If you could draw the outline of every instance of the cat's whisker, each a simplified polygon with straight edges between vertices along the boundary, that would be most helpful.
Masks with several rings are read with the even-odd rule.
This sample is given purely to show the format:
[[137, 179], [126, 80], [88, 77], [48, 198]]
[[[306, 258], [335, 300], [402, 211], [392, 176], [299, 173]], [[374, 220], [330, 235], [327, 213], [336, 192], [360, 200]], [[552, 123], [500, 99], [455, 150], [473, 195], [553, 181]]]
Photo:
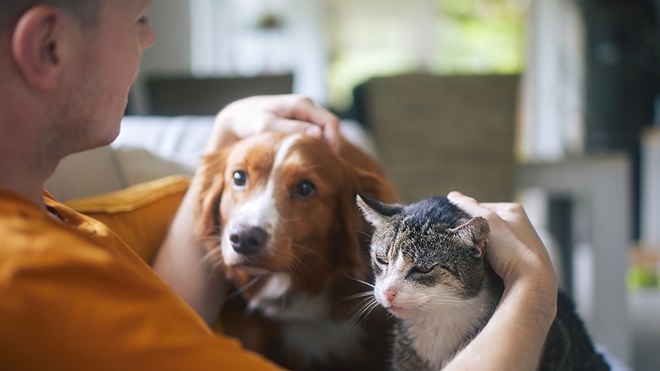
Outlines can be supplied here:
[[359, 316], [360, 312], [362, 312], [368, 304], [376, 300], [372, 297], [366, 296], [355, 306], [351, 312], [352, 313], [354, 313], [352, 317]]
[[362, 323], [366, 322], [367, 317], [370, 315], [373, 310], [380, 306], [380, 304], [376, 301], [375, 301], [370, 304], [370, 307], [367, 313], [363, 315], [362, 322]]
[[372, 288], [375, 288], [375, 285], [367, 282], [363, 280], [353, 277], [346, 272], [344, 270], [344, 274], [350, 279], [359, 283], [361, 283]]
[[369, 238], [370, 240], [373, 237], [372, 234], [366, 232], [361, 230], [354, 230], [354, 232], [361, 234]]
[[455, 312], [455, 309], [453, 308], [453, 304], [460, 304], [458, 303], [453, 303], [449, 304], [445, 303], [440, 304], [436, 303], [429, 303], [425, 305], [421, 305], [417, 308], [425, 312], [442, 313], [448, 313]]
[[377, 301], [373, 298], [366, 298], [362, 301], [361, 306], [357, 313], [355, 313], [347, 323], [348, 323], [350, 329], [355, 325], [364, 321], [366, 321], [366, 318], [377, 305], [379, 305]]
[[[364, 292], [358, 293], [344, 297], [343, 296], [339, 302], [339, 303], [343, 303], [349, 301], [362, 298], [362, 299], [358, 305], [363, 303], [371, 298], [373, 298], [373, 292], [372, 290]], [[355, 310], [355, 309], [351, 311], [352, 314]]]
[[[374, 258], [375, 284], [386, 299], [393, 302], [393, 309], [402, 308], [402, 316], [397, 318], [399, 310], [387, 311], [390, 319], [395, 318], [399, 326], [395, 334], [392, 369], [417, 369], [417, 365], [424, 364], [429, 369], [439, 370], [472, 340], [492, 317], [502, 296], [504, 287], [500, 278], [485, 266], [481, 259], [488, 244], [490, 228], [484, 218], [471, 218], [444, 197], [433, 197], [408, 205], [389, 204], [375, 200], [358, 199], [358, 203], [366, 219], [375, 226], [371, 247]], [[544, 353], [538, 364], [539, 369], [610, 369], [601, 355], [593, 351], [593, 345], [575, 313], [569, 307], [557, 305], [557, 320], [552, 326], [561, 326], [563, 335], [548, 336]], [[373, 299], [363, 303], [352, 320], [356, 323], [370, 314], [378, 304]], [[554, 355], [554, 349], [562, 349], [566, 354], [566, 363]]]
[[454, 297], [448, 296], [444, 297], [436, 297], [429, 300], [426, 302], [435, 305], [457, 304], [464, 304], [465, 302], [464, 300], [458, 299]]
[[[348, 330], [352, 330], [358, 323], [361, 323], [361, 314], [357, 314], [352, 317], [346, 322], [348, 326]], [[359, 312], [362, 313], [362, 312], [363, 311]]]
[[343, 299], [342, 301], [346, 301], [356, 299], [358, 298], [369, 297], [373, 295], [373, 290], [369, 290], [371, 291], [368, 291], [351, 295], [344, 298]]
[[427, 300], [427, 302], [434, 303], [460, 303], [465, 301], [458, 299], [454, 297], [434, 297], [436, 298], [431, 298]]

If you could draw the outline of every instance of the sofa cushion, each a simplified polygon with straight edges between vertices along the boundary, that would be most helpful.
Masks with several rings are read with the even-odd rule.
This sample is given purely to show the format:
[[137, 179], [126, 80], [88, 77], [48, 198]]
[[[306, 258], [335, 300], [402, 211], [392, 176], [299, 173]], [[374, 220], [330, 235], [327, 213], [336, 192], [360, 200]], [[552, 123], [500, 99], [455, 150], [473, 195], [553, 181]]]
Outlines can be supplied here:
[[190, 178], [185, 176], [170, 176], [115, 191], [94, 196], [70, 200], [64, 203], [75, 210], [98, 220], [105, 224], [113, 231], [144, 260], [150, 265], [165, 237], [171, 223], [186, 192], [190, 182]]
[[60, 200], [65, 200], [77, 197], [86, 197], [119, 189], [126, 186], [121, 176], [113, 149], [109, 146], [102, 147], [78, 153], [68, 156], [62, 160], [54, 173], [45, 183], [45, 188], [55, 197]]

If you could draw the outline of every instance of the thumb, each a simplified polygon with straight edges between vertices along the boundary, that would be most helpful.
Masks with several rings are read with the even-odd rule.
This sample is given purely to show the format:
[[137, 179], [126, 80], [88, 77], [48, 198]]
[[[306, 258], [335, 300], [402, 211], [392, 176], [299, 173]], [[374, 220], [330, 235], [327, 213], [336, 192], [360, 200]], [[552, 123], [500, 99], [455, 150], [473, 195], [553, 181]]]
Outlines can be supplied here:
[[450, 202], [457, 206], [466, 213], [472, 217], [478, 217], [476, 216], [486, 217], [488, 213], [487, 209], [479, 205], [476, 199], [466, 196], [459, 192], [453, 191], [446, 195]]

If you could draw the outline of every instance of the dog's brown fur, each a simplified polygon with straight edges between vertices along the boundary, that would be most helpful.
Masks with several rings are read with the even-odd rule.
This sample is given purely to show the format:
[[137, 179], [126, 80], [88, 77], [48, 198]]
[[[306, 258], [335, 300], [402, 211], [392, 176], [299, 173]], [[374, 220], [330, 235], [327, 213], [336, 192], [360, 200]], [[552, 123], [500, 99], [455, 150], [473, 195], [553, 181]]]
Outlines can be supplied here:
[[[343, 140], [339, 156], [318, 139], [307, 137], [292, 138], [282, 134], [264, 133], [241, 141], [221, 152], [207, 156], [200, 171], [204, 180], [198, 199], [197, 234], [205, 243], [220, 269], [233, 284], [238, 294], [227, 298], [221, 312], [222, 331], [241, 340], [245, 347], [254, 350], [291, 369], [381, 369], [385, 367], [389, 322], [378, 309], [363, 323], [358, 323], [345, 334], [331, 329], [326, 333], [320, 323], [347, 323], [360, 307], [361, 299], [349, 299], [353, 295], [367, 291], [367, 287], [355, 279], [372, 282], [367, 251], [371, 228], [357, 209], [355, 199], [357, 192], [387, 202], [397, 201], [394, 188], [387, 180], [382, 169], [373, 159]], [[269, 226], [268, 243], [258, 253], [235, 256], [228, 262], [222, 251], [222, 244], [227, 244], [225, 227], [231, 224], [236, 211], [247, 202], [263, 195], [267, 188], [281, 222]], [[271, 301], [259, 301], [255, 299], [277, 272], [290, 277], [290, 285], [282, 296]], [[323, 356], [311, 356], [305, 347], [323, 348], [324, 340], [338, 335], [337, 343], [341, 345], [343, 335], [347, 337], [344, 346], [354, 340], [358, 349], [322, 349]], [[315, 192], [310, 196], [300, 197], [296, 187], [307, 180], [315, 186]], [[293, 142], [283, 159], [275, 160], [285, 138]], [[234, 186], [234, 174], [241, 170], [247, 177], [246, 186]], [[303, 333], [309, 334], [307, 339], [291, 339]], [[348, 334], [358, 329], [365, 330], [362, 335]], [[314, 309], [308, 311], [295, 308], [306, 305]], [[316, 347], [304, 342], [318, 342]]]

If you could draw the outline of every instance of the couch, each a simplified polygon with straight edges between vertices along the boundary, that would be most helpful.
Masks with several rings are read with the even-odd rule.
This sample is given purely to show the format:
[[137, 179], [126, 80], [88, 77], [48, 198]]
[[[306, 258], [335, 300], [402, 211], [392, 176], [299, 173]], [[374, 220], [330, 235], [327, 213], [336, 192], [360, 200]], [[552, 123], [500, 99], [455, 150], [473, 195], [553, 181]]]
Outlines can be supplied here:
[[[214, 121], [214, 116], [179, 116], [175, 117], [155, 116], [128, 116], [123, 119], [120, 134], [114, 142], [110, 145], [71, 155], [62, 160], [55, 172], [46, 182], [46, 189], [57, 198], [62, 201], [88, 197], [114, 191], [171, 175], [192, 175], [201, 158]], [[341, 131], [347, 139], [376, 158], [376, 152], [373, 140], [367, 131], [355, 121], [343, 120], [341, 124]]]

